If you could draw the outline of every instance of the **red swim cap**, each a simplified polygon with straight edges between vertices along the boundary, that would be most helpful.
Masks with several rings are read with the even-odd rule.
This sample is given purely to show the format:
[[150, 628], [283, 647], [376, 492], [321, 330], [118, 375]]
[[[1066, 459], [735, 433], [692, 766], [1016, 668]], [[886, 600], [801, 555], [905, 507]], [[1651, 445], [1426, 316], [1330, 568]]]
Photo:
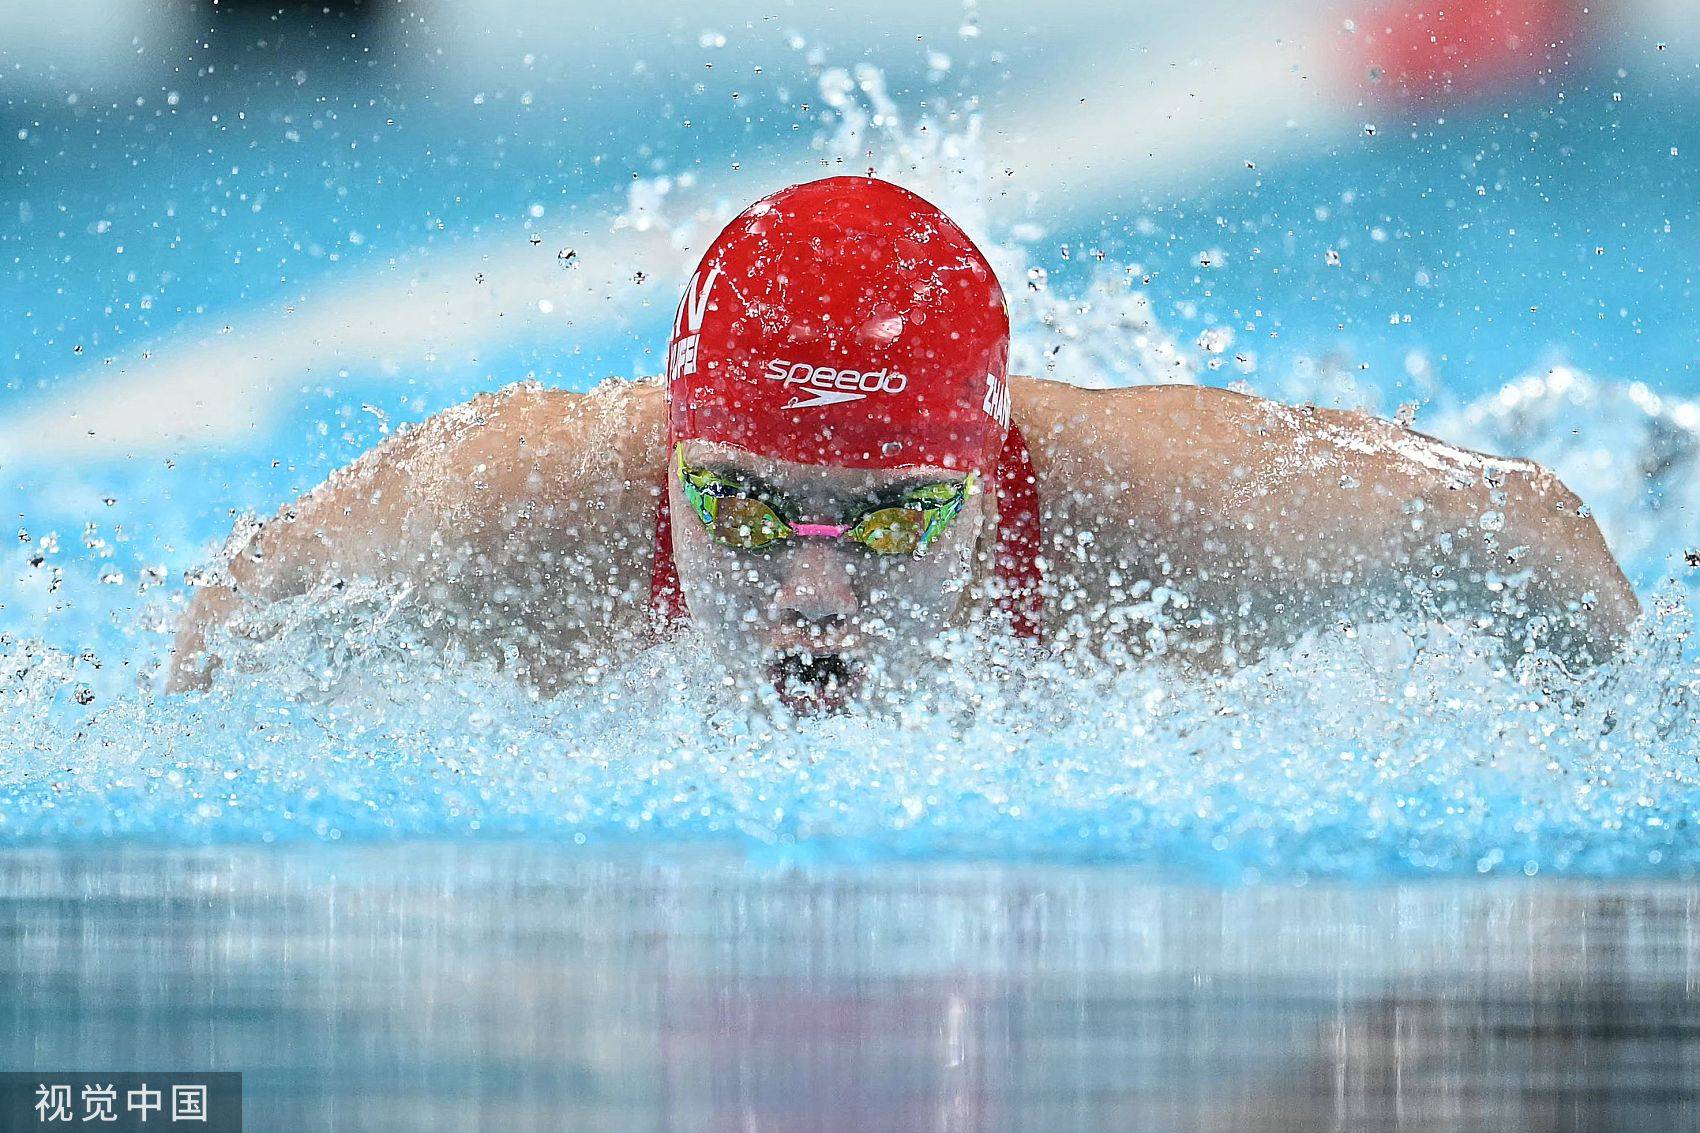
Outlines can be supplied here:
[[781, 190], [745, 209], [713, 241], [688, 285], [673, 328], [667, 367], [670, 442], [699, 439], [730, 444], [762, 455], [807, 464], [871, 469], [924, 464], [989, 473], [995, 466], [1009, 425], [1007, 370], [1009, 320], [1004, 295], [990, 264], [959, 227], [937, 208], [905, 189], [870, 177], [835, 177]]

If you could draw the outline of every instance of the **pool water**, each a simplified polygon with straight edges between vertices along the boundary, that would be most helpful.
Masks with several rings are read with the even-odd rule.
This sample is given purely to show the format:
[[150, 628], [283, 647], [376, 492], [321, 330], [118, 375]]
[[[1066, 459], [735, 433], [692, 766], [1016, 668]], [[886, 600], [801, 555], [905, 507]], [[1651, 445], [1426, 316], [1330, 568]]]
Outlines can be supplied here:
[[981, 864], [775, 869], [729, 855], [604, 854], [514, 844], [339, 848], [12, 852], [0, 859], [7, 909], [0, 942], [0, 1065], [241, 1069], [249, 1127], [271, 1129], [1033, 1129], [1677, 1129], [1700, 1117], [1700, 897], [1688, 883], [1437, 883], [1231, 887], [1177, 882], [1136, 870]]

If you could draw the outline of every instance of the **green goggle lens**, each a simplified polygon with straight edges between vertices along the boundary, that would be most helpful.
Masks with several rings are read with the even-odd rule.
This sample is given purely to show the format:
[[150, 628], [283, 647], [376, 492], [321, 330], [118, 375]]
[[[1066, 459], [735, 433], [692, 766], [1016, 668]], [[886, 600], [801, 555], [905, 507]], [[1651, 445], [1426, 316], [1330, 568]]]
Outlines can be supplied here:
[[[797, 536], [790, 525], [766, 500], [747, 494], [743, 485], [706, 470], [686, 466], [681, 455], [677, 469], [687, 500], [716, 542], [738, 549], [754, 551]], [[843, 536], [880, 555], [912, 555], [921, 552], [959, 513], [974, 481], [971, 476], [963, 481], [925, 485], [906, 492], [902, 502], [865, 513]]]
[[882, 554], [914, 554], [920, 549], [927, 526], [925, 511], [910, 507], [895, 506], [880, 509], [865, 516], [846, 536], [873, 551]]
[[791, 534], [789, 527], [766, 502], [742, 496], [709, 497], [711, 513], [709, 527], [714, 538], [726, 545], [742, 549], [754, 549], [766, 546]]

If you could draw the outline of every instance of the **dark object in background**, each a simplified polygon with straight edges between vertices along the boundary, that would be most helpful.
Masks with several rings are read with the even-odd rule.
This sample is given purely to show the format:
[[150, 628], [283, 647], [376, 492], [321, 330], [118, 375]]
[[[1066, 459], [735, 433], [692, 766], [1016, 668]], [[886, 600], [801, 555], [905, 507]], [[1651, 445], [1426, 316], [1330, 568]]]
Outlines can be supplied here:
[[215, 67], [255, 61], [257, 56], [281, 57], [293, 61], [306, 56], [354, 61], [376, 55], [376, 31], [386, 22], [386, 9], [370, 0], [319, 0], [309, 3], [280, 3], [276, 0], [188, 0], [196, 15], [191, 24]]

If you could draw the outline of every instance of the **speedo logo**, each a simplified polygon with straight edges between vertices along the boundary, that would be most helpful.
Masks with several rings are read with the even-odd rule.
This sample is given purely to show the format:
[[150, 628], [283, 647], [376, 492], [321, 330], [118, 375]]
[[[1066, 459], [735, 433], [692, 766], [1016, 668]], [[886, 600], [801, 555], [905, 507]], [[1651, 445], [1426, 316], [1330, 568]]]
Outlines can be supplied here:
[[907, 376], [898, 371], [885, 369], [866, 371], [812, 365], [778, 359], [767, 363], [766, 372], [767, 379], [783, 383], [787, 387], [801, 387], [796, 395], [781, 408], [788, 410], [818, 407], [860, 400], [874, 393], [898, 394], [907, 388]]

